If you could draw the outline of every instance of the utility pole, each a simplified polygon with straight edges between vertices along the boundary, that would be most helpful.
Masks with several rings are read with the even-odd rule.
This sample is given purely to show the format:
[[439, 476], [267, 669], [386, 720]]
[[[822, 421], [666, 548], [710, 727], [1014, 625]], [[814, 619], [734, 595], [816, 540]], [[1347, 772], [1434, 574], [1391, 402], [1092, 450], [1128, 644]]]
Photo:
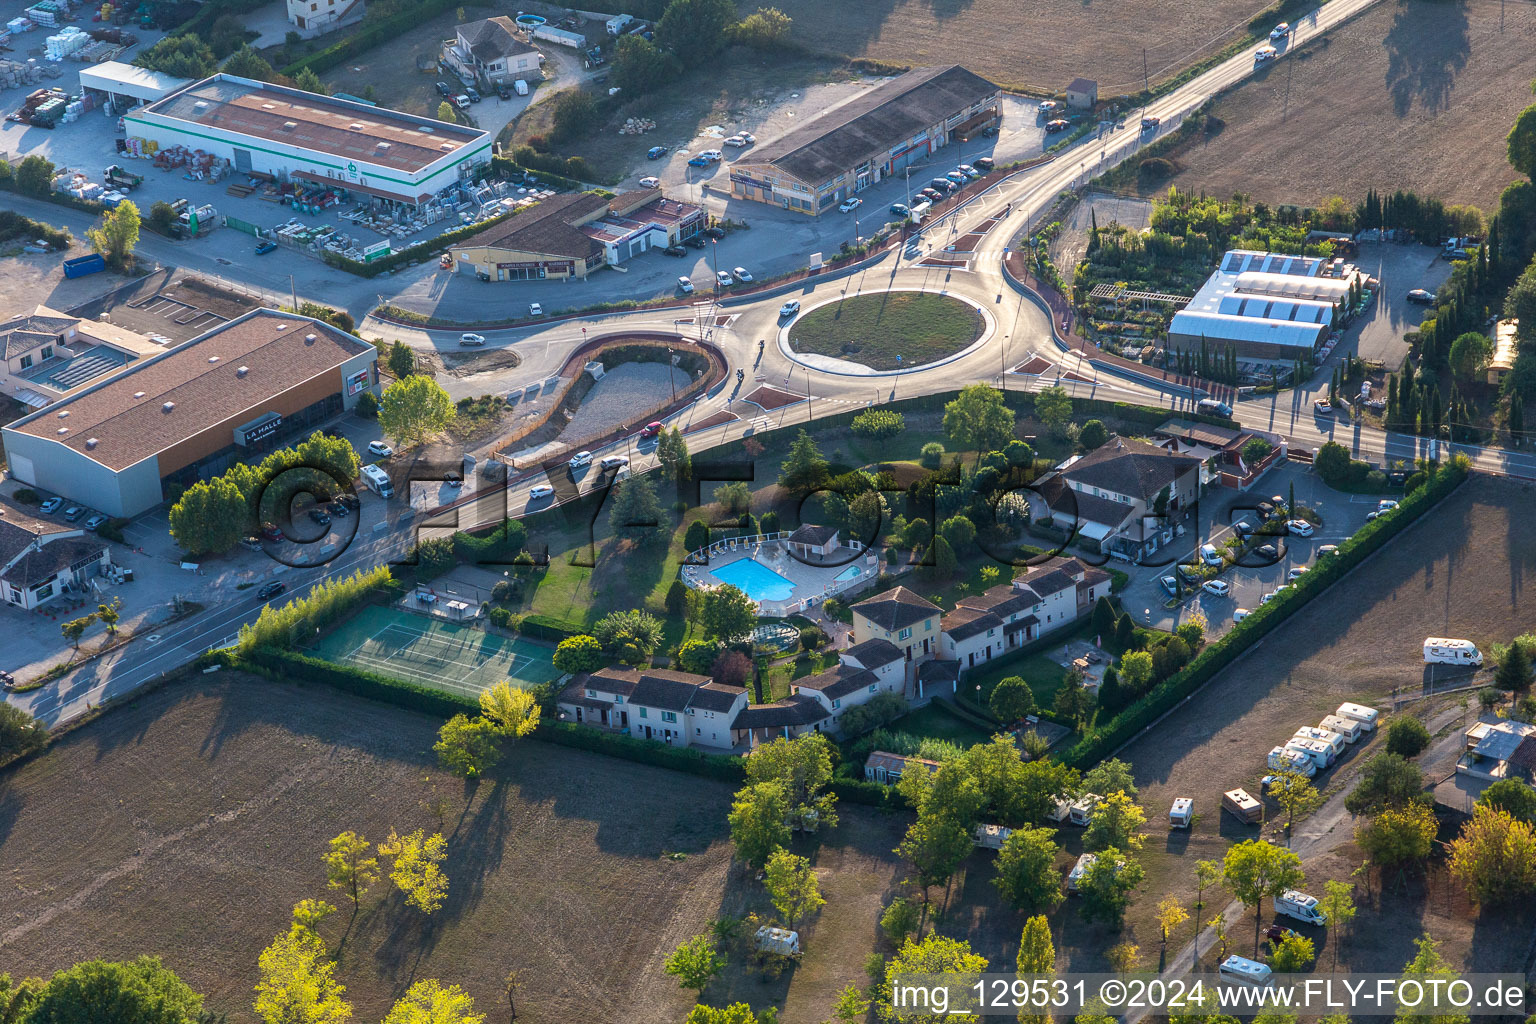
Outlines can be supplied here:
[[294, 275], [290, 274], [290, 283], [292, 307], [291, 307], [296, 314], [300, 308], [296, 298], [296, 287], [294, 281]]

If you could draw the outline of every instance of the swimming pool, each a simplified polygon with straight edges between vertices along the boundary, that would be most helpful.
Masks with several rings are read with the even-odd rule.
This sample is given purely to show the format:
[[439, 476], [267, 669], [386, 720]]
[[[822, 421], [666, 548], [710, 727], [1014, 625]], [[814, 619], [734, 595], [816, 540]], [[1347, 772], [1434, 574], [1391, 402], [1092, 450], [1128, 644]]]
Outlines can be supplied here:
[[723, 583], [736, 587], [754, 601], [782, 601], [791, 597], [795, 588], [793, 582], [751, 558], [743, 558], [729, 564], [711, 569], [711, 573]]
[[863, 571], [860, 566], [854, 565], [845, 569], [835, 577], [835, 582], [844, 582], [862, 575]]

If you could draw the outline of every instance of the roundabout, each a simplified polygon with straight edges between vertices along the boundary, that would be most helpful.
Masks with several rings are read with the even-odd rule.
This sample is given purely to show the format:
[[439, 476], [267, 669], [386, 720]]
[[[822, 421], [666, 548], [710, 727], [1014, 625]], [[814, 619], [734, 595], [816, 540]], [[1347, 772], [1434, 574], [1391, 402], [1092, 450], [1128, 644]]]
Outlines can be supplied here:
[[985, 342], [996, 329], [990, 313], [976, 303], [947, 293], [897, 287], [891, 290], [835, 297], [811, 307], [779, 330], [779, 348], [790, 360], [823, 372], [856, 376], [885, 376], [936, 366], [959, 358]]

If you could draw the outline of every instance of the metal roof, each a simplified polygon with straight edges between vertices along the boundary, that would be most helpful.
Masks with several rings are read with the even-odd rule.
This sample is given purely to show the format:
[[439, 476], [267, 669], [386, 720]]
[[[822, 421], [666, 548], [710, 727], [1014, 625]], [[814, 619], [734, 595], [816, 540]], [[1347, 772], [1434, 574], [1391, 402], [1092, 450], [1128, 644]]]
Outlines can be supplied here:
[[1336, 302], [1346, 298], [1350, 290], [1350, 281], [1346, 278], [1319, 278], [1255, 271], [1245, 271], [1237, 275], [1232, 286], [1232, 291], [1297, 299]]
[[1200, 312], [1186, 310], [1175, 314], [1170, 324], [1169, 334], [1193, 337], [1205, 337], [1213, 341], [1258, 342], [1310, 350], [1315, 347], [1321, 337], [1328, 329], [1327, 325], [1270, 320], [1247, 316]]
[[82, 88], [90, 88], [118, 95], [126, 95], [145, 100], [157, 100], [191, 84], [193, 80], [179, 77], [117, 61], [108, 61], [80, 69], [79, 75]]

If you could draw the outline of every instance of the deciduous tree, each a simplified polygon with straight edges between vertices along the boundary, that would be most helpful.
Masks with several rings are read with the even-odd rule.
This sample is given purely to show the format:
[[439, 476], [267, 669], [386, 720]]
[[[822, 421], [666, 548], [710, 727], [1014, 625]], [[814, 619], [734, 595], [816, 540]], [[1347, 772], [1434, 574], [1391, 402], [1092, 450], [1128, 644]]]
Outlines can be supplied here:
[[447, 854], [447, 842], [441, 834], [426, 836], [423, 830], [418, 829], [402, 838], [392, 830], [387, 841], [378, 845], [379, 855], [393, 857], [390, 873], [391, 882], [405, 895], [406, 903], [429, 915], [439, 909], [445, 899], [449, 885], [449, 879], [440, 866]]
[[442, 767], [468, 778], [476, 778], [493, 767], [500, 760], [500, 735], [494, 724], [483, 718], [459, 713], [440, 726], [438, 742], [433, 746]]
[[704, 592], [701, 604], [701, 619], [709, 637], [729, 640], [749, 633], [757, 623], [757, 604], [741, 590], [731, 585], [721, 585]]
[[1356, 830], [1356, 840], [1370, 862], [1385, 871], [1426, 860], [1431, 852], [1439, 824], [1432, 811], [1423, 804], [1413, 803], [1385, 809]]
[[1054, 841], [1056, 830], [1027, 826], [1014, 829], [1004, 843], [998, 855], [996, 865], [997, 874], [993, 882], [1003, 899], [1018, 910], [1054, 910], [1064, 899], [1054, 862], [1061, 849]]
[[1083, 837], [1083, 849], [1093, 851], [1113, 848], [1133, 852], [1141, 850], [1146, 836], [1139, 831], [1146, 822], [1145, 812], [1123, 791], [1115, 790], [1107, 795], [1094, 809]]
[[24, 982], [6, 991], [10, 978], [0, 974], [0, 1019], [6, 1019], [11, 1006], [23, 1013], [13, 1018], [16, 1024], [196, 1024], [203, 1016], [203, 999], [155, 957], [142, 956], [132, 961], [118, 962], [99, 960], [84, 961], [57, 973], [39, 989], [34, 982]]
[[371, 855], [372, 846], [364, 836], [349, 829], [329, 841], [328, 848], [323, 857], [328, 887], [347, 891], [356, 909], [362, 896], [379, 878], [379, 867], [377, 858]]
[[664, 966], [665, 972], [678, 978], [680, 986], [700, 992], [725, 966], [726, 958], [717, 951], [714, 937], [708, 933], [698, 935], [680, 944], [666, 960]]
[[1395, 1015], [1396, 1024], [1469, 1024], [1470, 1016], [1452, 1001], [1452, 990], [1447, 987], [1460, 977], [1440, 953], [1436, 944], [1426, 931], [1417, 941], [1416, 956], [1406, 964], [1400, 982], [1418, 982], [1426, 996], [1419, 1005], [1400, 1004]]
[[771, 854], [766, 865], [765, 885], [771, 900], [789, 928], [794, 929], [795, 925], [827, 903], [821, 894], [817, 878], [807, 859], [780, 849]]
[[[1026, 920], [1022, 930], [1020, 944], [1016, 959], [1016, 970], [1019, 975], [1049, 976], [1055, 974], [1055, 953], [1048, 920], [1042, 915], [1035, 915]], [[1051, 1016], [1046, 1012], [1026, 1012], [1032, 1010], [1044, 1011], [1045, 1007], [1030, 1006], [1019, 1009], [1018, 1018], [1019, 1024], [1050, 1024]]]
[[88, 229], [86, 235], [92, 246], [113, 268], [123, 268], [128, 264], [139, 239], [141, 224], [141, 218], [137, 205], [130, 200], [123, 200], [118, 206], [103, 212], [99, 226]]
[[1189, 919], [1189, 915], [1176, 896], [1168, 896], [1159, 902], [1157, 910], [1157, 919], [1159, 924], [1162, 949], [1166, 949], [1170, 933], [1175, 931], [1179, 926]]
[[1346, 798], [1346, 808], [1353, 814], [1366, 814], [1384, 807], [1401, 805], [1412, 802], [1425, 802], [1426, 797], [1422, 769], [1395, 753], [1382, 753], [1374, 756], [1366, 765], [1355, 787]]
[[1271, 787], [1271, 793], [1287, 815], [1286, 831], [1288, 835], [1293, 828], [1295, 818], [1299, 815], [1304, 817], [1322, 805], [1322, 798], [1308, 778], [1299, 772], [1291, 771], [1282, 771], [1277, 773], [1278, 781]]
[[1260, 838], [1239, 843], [1229, 848], [1224, 858], [1223, 879], [1227, 887], [1245, 906], [1255, 911], [1254, 956], [1258, 954], [1262, 916], [1260, 909], [1263, 900], [1300, 885], [1304, 877], [1299, 856], [1292, 851], [1275, 846]]
[[487, 1015], [474, 1012], [474, 1000], [457, 984], [445, 986], [435, 979], [424, 979], [414, 983], [394, 1005], [384, 1019], [383, 1024], [483, 1024]]
[[1083, 776], [1082, 781], [1083, 791], [1106, 796], [1119, 792], [1134, 800], [1138, 792], [1134, 781], [1133, 766], [1129, 763], [1118, 758], [1110, 758], [1101, 762]]
[[1329, 924], [1334, 966], [1337, 967], [1339, 951], [1344, 931], [1350, 924], [1358, 912], [1353, 899], [1353, 887], [1347, 883], [1331, 879], [1324, 882], [1325, 892], [1319, 899], [1318, 907], [1326, 916]]
[[480, 693], [479, 702], [482, 716], [491, 723], [501, 737], [515, 739], [531, 735], [537, 727], [539, 718], [539, 707], [536, 699], [530, 691], [514, 686], [506, 679], [489, 687]]
[[446, 391], [430, 376], [413, 375], [395, 381], [384, 390], [379, 407], [379, 421], [382, 431], [400, 444], [409, 446], [443, 430], [455, 415], [454, 405]]
[[352, 1018], [352, 1008], [343, 998], [346, 988], [334, 979], [334, 964], [321, 941], [314, 935], [301, 929], [291, 929], [276, 938], [258, 957], [259, 979], [255, 987], [255, 1012], [267, 1024], [344, 1024]]
[[1394, 719], [1387, 730], [1387, 752], [1405, 757], [1413, 757], [1423, 750], [1431, 740], [1428, 730], [1422, 722], [1410, 715], [1404, 715]]
[[221, 477], [206, 481], [199, 481], [190, 486], [173, 505], [169, 514], [170, 534], [186, 554], [193, 556], [222, 553], [231, 549], [249, 533], [252, 517], [248, 498], [232, 480]]
[[988, 968], [987, 959], [973, 952], [966, 941], [930, 934], [919, 941], [909, 938], [887, 964], [883, 982], [879, 987], [875, 1002], [877, 1017], [888, 1024], [947, 1024], [956, 1018], [948, 1015], [913, 1013], [910, 1008], [899, 1010], [893, 1006], [892, 985], [899, 976], [911, 974], [973, 974], [985, 972]]
[[43, 748], [47, 740], [48, 732], [46, 725], [21, 708], [0, 700], [0, 765], [15, 757]]
[[751, 783], [737, 792], [728, 818], [732, 837], [739, 857], [754, 869], [762, 868], [774, 852], [790, 842], [791, 828], [787, 822], [790, 810], [789, 800], [783, 783], [776, 779]]
[[1530, 824], [1536, 824], [1536, 789], [1519, 779], [1507, 778], [1495, 782], [1486, 788], [1478, 798], [1477, 804], [1505, 812], [1517, 820]]
[[559, 643], [553, 656], [553, 663], [558, 671], [568, 674], [593, 671], [602, 667], [605, 661], [600, 643], [592, 636], [583, 634], [569, 637]]
[[1037, 713], [1038, 708], [1032, 691], [1024, 680], [1018, 676], [1010, 676], [1002, 679], [994, 687], [988, 699], [989, 710], [1001, 722], [1008, 724], [1016, 722], [1031, 714]]
[[1065, 390], [1058, 385], [1044, 389], [1036, 394], [1035, 409], [1036, 417], [1047, 427], [1050, 432], [1058, 436], [1064, 435], [1072, 414], [1072, 402]]
[[1283, 937], [1280, 941], [1271, 943], [1270, 963], [1275, 971], [1283, 973], [1300, 973], [1315, 959], [1315, 946], [1311, 939], [1293, 933]]
[[711, 58], [723, 48], [728, 40], [728, 32], [735, 27], [737, 20], [736, 6], [729, 0], [670, 0], [656, 26], [656, 41], [674, 54]]
[[973, 849], [972, 833], [966, 825], [948, 816], [937, 814], [920, 814], [910, 827], [895, 852], [913, 864], [927, 900], [927, 888], [932, 885], [947, 884], [955, 871]]
[[1089, 920], [1097, 920], [1118, 927], [1134, 893], [1145, 877], [1144, 868], [1131, 856], [1115, 848], [1109, 848], [1099, 852], [1096, 859], [1078, 882], [1078, 890], [1083, 900], [1083, 916]]
[[972, 449], [982, 453], [1002, 450], [1013, 436], [1014, 416], [1006, 406], [1001, 392], [986, 385], [974, 384], [964, 388], [957, 397], [944, 407], [943, 428], [951, 440], [961, 448]]
[[744, 762], [748, 783], [777, 782], [783, 787], [789, 803], [789, 816], [794, 820], [805, 820], [813, 811], [817, 827], [835, 827], [837, 821], [835, 797], [828, 790], [832, 780], [833, 770], [829, 740], [822, 733], [809, 733], [793, 739], [781, 738], [759, 746]]
[[1460, 836], [1451, 842], [1449, 868], [1451, 875], [1465, 887], [1474, 903], [1485, 906], [1527, 899], [1536, 891], [1536, 832], [1531, 824], [1518, 820], [1506, 812], [1483, 805], [1474, 805], [1472, 820], [1465, 825]]

